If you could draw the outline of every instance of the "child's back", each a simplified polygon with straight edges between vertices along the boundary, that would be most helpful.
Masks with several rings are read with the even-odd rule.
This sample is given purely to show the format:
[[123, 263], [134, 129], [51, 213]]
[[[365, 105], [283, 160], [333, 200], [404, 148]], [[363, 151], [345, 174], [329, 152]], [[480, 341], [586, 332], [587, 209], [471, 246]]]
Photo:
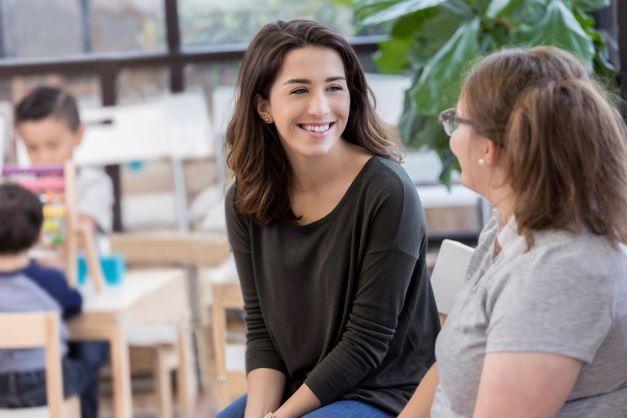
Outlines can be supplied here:
[[[82, 301], [81, 296], [76, 290], [68, 287], [65, 277], [60, 272], [53, 269], [40, 267], [35, 263], [31, 263], [22, 269], [11, 271], [0, 271], [0, 312], [25, 312], [58, 311], [62, 317], [66, 319], [80, 313]], [[0, 350], [0, 373], [41, 370], [45, 369], [45, 359], [43, 349], [24, 349], [22, 350]], [[65, 325], [61, 322], [61, 340], [62, 356], [67, 353], [67, 331]]]
[[[65, 277], [60, 271], [42, 267], [29, 260], [28, 251], [38, 240], [43, 220], [42, 204], [34, 194], [19, 186], [11, 184], [0, 184], [0, 312], [26, 312], [57, 311], [64, 320], [81, 312], [82, 299], [78, 291], [69, 287]], [[0, 350], [0, 408], [23, 408], [46, 404], [45, 391], [45, 360], [43, 349], [20, 349], [14, 350]], [[68, 334], [62, 322], [60, 337], [62, 346], [63, 378], [65, 395], [81, 394], [81, 411], [83, 418], [97, 418], [98, 400], [98, 389], [97, 382], [99, 370], [106, 359], [107, 344], [98, 343], [80, 344], [69, 349], [66, 342]]]

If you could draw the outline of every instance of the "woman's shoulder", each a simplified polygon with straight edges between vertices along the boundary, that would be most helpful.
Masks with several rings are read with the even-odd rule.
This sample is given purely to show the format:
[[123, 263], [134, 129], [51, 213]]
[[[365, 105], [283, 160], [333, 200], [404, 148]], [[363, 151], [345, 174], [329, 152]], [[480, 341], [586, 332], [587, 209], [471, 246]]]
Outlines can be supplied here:
[[243, 223], [244, 217], [242, 216], [237, 208], [238, 204], [237, 202], [238, 196], [238, 192], [235, 183], [232, 183], [227, 189], [224, 200], [224, 207], [225, 213], [227, 220], [227, 225], [231, 221], [237, 220], [239, 223]]
[[516, 263], [512, 263], [511, 270], [520, 272], [526, 279], [518, 281], [518, 285], [538, 289], [549, 288], [555, 291], [568, 291], [583, 295], [595, 294], [603, 300], [612, 300], [618, 292], [623, 295], [627, 296], [627, 284], [625, 273], [627, 269], [627, 252], [624, 247], [613, 247], [605, 237], [593, 234], [585, 230], [574, 232], [561, 230], [534, 233], [534, 243], [531, 249], [520, 256]]
[[383, 157], [373, 156], [367, 163], [364, 168], [365, 174], [361, 180], [366, 190], [371, 192], [400, 193], [404, 194], [408, 192], [412, 194], [416, 194], [416, 189], [415, 185], [406, 172], [400, 163]]

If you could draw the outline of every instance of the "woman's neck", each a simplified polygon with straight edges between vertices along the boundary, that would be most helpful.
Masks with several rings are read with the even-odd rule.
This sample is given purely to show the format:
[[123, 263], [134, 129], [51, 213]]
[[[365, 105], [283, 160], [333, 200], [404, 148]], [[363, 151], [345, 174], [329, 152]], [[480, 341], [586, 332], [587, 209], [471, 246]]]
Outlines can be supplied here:
[[493, 189], [493, 190], [488, 199], [493, 207], [499, 213], [499, 226], [504, 226], [515, 213], [516, 203], [516, 196], [511, 188], [504, 186], [498, 189]]
[[342, 173], [351, 169], [350, 165], [351, 157], [358, 152], [358, 148], [340, 139], [335, 145], [327, 154], [313, 157], [299, 156], [288, 156], [294, 177], [292, 186], [295, 191], [302, 192], [306, 192], [320, 189], [325, 187], [329, 184], [342, 177]]
[[28, 251], [24, 251], [14, 254], [6, 254], [0, 255], [0, 272], [9, 272], [19, 270], [28, 266], [29, 262]]

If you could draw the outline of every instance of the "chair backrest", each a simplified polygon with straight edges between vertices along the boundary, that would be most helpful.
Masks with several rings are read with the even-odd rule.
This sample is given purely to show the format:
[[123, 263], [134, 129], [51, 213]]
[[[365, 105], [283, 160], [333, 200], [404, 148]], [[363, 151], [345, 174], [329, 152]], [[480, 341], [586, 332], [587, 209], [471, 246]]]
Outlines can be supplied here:
[[[246, 377], [244, 363], [244, 350], [228, 350], [227, 341], [227, 331], [226, 310], [231, 309], [243, 309], [244, 303], [239, 283], [239, 281], [212, 283], [213, 300], [212, 311], [212, 320], [214, 352], [214, 362], [218, 383], [218, 399], [219, 409], [223, 408], [246, 391]], [[228, 363], [242, 364], [234, 370], [228, 368]]]
[[62, 418], [63, 392], [59, 320], [58, 312], [47, 312], [45, 313], [0, 313], [0, 349], [22, 349], [43, 347], [45, 351], [46, 377], [46, 391], [49, 409], [51, 418]]
[[465, 274], [474, 249], [456, 241], [448, 240], [443, 240], [436, 261], [431, 278], [431, 282], [439, 312], [441, 314], [447, 315], [451, 310], [456, 295], [463, 285], [465, 280]]

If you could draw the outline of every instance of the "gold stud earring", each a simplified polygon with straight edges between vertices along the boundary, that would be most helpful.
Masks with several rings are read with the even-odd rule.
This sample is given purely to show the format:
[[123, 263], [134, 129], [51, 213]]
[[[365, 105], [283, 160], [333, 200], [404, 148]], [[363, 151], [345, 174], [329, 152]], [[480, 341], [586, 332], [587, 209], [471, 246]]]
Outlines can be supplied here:
[[273, 120], [269, 117], [268, 116], [264, 117], [264, 119], [265, 123], [270, 124], [272, 121]]

